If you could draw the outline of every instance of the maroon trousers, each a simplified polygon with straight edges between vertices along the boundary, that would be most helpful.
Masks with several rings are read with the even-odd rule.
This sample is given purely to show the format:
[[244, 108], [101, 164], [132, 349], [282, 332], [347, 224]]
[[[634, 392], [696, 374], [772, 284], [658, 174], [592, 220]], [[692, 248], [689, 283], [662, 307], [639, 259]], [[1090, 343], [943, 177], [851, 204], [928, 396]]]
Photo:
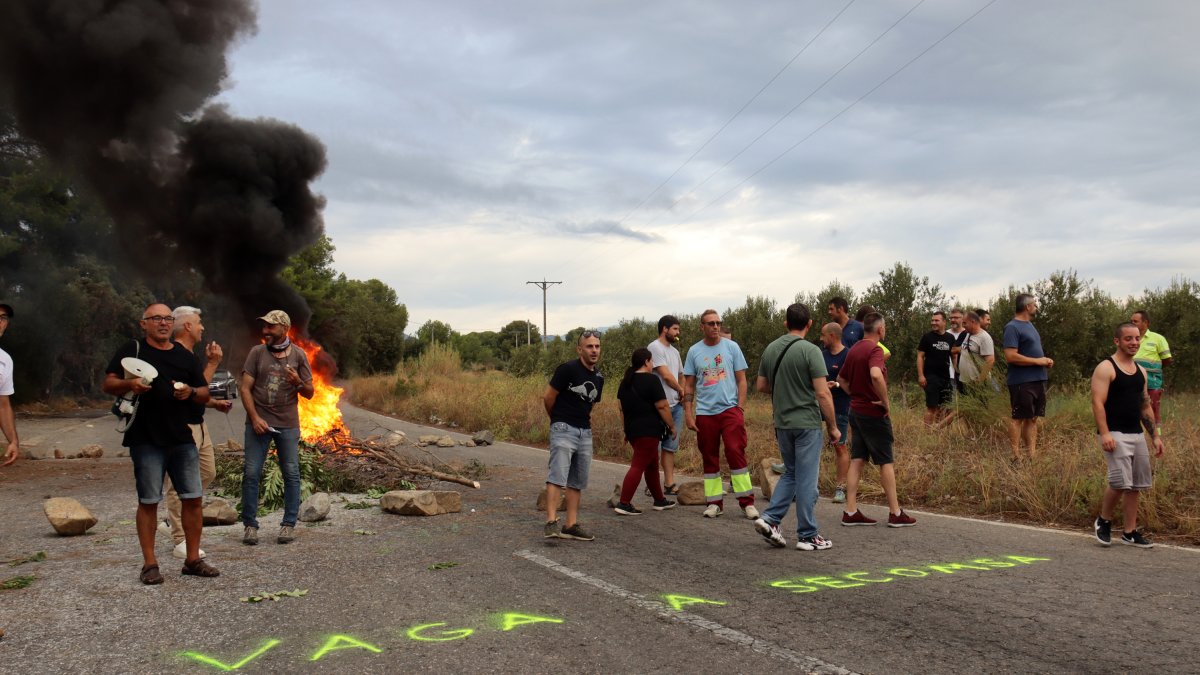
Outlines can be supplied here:
[[655, 437], [636, 437], [630, 440], [634, 451], [630, 467], [623, 481], [620, 501], [629, 505], [643, 476], [655, 500], [664, 500], [665, 496], [661, 484], [658, 469], [658, 457], [659, 439]]

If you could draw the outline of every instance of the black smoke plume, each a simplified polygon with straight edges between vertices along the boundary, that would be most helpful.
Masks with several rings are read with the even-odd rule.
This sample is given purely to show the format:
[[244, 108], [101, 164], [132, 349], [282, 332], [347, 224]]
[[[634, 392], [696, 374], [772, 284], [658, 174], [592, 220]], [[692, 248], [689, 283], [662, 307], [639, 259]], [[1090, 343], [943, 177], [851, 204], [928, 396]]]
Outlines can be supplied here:
[[79, 174], [94, 189], [116, 223], [122, 246], [136, 269], [151, 279], [170, 277], [181, 269], [199, 270], [211, 290], [233, 300], [246, 321], [276, 307], [288, 311], [298, 329], [305, 332], [310, 313], [304, 301], [277, 276], [292, 255], [316, 241], [323, 230], [323, 198], [311, 192], [310, 183], [325, 169], [325, 149], [317, 139], [292, 125], [269, 119], [239, 120], [211, 102], [227, 76], [226, 51], [235, 41], [256, 32], [256, 10], [252, 0], [2, 0], [0, 14], [0, 97], [12, 103], [21, 132], [44, 146], [51, 159]]

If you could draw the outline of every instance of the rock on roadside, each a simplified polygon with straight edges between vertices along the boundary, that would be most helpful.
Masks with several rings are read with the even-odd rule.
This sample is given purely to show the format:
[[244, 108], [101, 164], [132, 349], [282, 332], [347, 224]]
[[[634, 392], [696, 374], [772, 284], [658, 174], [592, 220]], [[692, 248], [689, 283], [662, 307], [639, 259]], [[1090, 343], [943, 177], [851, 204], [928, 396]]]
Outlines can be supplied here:
[[219, 497], [214, 497], [210, 502], [203, 507], [203, 526], [217, 526], [230, 525], [238, 522], [238, 513], [234, 508], [226, 499]]
[[436, 442], [436, 446], [443, 448], [455, 447], [457, 443], [450, 435], [445, 435], [438, 438]]
[[704, 492], [704, 484], [700, 481], [691, 481], [683, 483], [678, 486], [678, 493], [677, 500], [680, 505], [704, 505], [708, 502]]
[[329, 514], [331, 504], [329, 495], [324, 492], [318, 492], [313, 494], [301, 504], [298, 515], [298, 519], [303, 522], [316, 522], [324, 520]]
[[753, 473], [759, 484], [764, 497], [769, 500], [773, 493], [780, 478], [780, 475], [774, 472], [771, 466], [777, 462], [774, 458], [769, 457], [761, 460], [759, 464], [754, 469]]
[[475, 433], [471, 440], [478, 446], [483, 445], [493, 445], [495, 441], [495, 435], [491, 430], [485, 429], [486, 430], [481, 430]]
[[383, 511], [399, 515], [433, 516], [449, 513], [456, 513], [461, 511], [461, 495], [455, 491], [407, 490], [396, 490], [384, 494], [380, 499], [380, 506]]
[[[545, 512], [547, 508], [547, 488], [543, 486], [537, 499], [536, 508], [539, 512]], [[559, 492], [560, 494], [559, 503], [555, 510], [565, 510], [565, 490]]]
[[98, 519], [85, 507], [75, 499], [58, 497], [46, 500], [43, 506], [46, 516], [57, 533], [64, 536], [75, 536], [83, 534], [97, 523]]

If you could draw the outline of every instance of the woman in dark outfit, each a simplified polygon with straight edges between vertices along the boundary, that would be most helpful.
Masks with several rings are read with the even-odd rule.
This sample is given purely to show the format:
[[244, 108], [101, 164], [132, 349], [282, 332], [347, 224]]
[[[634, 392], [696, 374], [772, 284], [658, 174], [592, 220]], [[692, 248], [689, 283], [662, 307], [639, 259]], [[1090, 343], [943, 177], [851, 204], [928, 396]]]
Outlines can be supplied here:
[[626, 371], [617, 393], [626, 440], [633, 446], [634, 452], [630, 467], [623, 481], [619, 502], [614, 510], [620, 515], [636, 515], [643, 512], [632, 506], [631, 500], [643, 475], [654, 499], [653, 508], [659, 511], [675, 507], [676, 502], [666, 499], [661, 485], [658, 470], [658, 446], [665, 429], [673, 439], [677, 434], [661, 383], [652, 370], [650, 350], [640, 347], [632, 353], [631, 365]]

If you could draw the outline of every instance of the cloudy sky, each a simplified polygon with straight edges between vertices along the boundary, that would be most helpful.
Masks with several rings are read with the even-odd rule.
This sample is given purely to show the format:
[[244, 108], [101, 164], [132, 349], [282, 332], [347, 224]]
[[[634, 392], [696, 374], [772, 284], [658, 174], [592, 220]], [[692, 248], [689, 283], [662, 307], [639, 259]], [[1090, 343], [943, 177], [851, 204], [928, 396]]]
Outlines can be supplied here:
[[742, 305], [746, 296], [764, 294], [786, 304], [800, 291], [817, 291], [835, 278], [862, 291], [896, 261], [904, 261], [963, 300], [985, 301], [1010, 284], [1023, 285], [1071, 267], [1118, 297], [1167, 284], [1176, 275], [1196, 276], [1200, 214], [1200, 124], [1200, 54], [1192, 42], [1200, 5], [1189, 1], [1048, 3], [1037, 0], [863, 0], [506, 2], [261, 0], [258, 34], [235, 48], [225, 101], [239, 115], [290, 120], [318, 135], [329, 148], [329, 168], [317, 187], [327, 198], [326, 227], [336, 246], [335, 266], [352, 278], [378, 278], [394, 287], [411, 312], [410, 330], [433, 318], [464, 332], [496, 329], [514, 318], [541, 322], [542, 293], [527, 280], [563, 281], [549, 291], [549, 332], [615, 324], [619, 319]]

